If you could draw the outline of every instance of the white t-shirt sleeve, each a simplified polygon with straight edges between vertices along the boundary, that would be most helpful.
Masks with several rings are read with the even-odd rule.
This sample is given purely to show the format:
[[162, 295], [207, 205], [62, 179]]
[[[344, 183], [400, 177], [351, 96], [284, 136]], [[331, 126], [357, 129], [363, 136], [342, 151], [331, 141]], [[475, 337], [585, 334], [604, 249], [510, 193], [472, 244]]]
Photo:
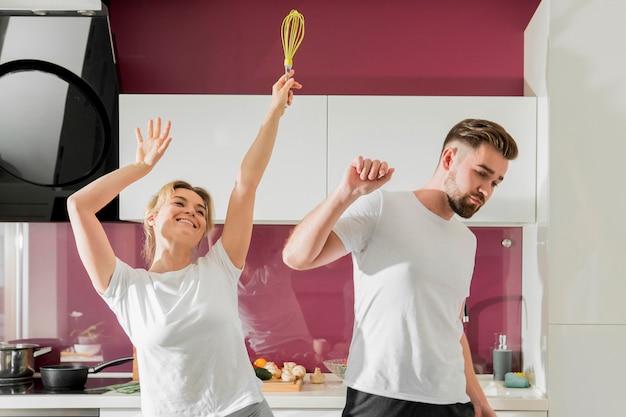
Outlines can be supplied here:
[[136, 270], [116, 257], [116, 266], [108, 287], [101, 297], [109, 307], [116, 315], [119, 323], [131, 338], [131, 327], [129, 309], [129, 302], [124, 302], [127, 297], [129, 289], [132, 285], [133, 281], [140, 279], [145, 280], [150, 280], [149, 276], [146, 272], [142, 273], [140, 270]]
[[222, 243], [221, 238], [219, 238], [215, 243], [209, 252], [208, 255], [203, 258], [201, 258], [199, 262], [206, 262], [210, 257], [214, 263], [215, 262], [221, 265], [222, 269], [227, 273], [229, 277], [235, 281], [238, 281], [243, 271], [243, 267], [242, 269], [237, 268], [232, 262]]
[[101, 296], [109, 305], [114, 304], [122, 298], [127, 290], [133, 275], [133, 268], [119, 259], [120, 258], [116, 258], [116, 265], [107, 289]]
[[380, 191], [378, 190], [370, 194], [362, 196], [353, 203], [342, 215], [334, 227], [333, 230], [342, 242], [348, 252], [360, 252], [365, 249], [378, 224], [382, 203], [382, 197]]

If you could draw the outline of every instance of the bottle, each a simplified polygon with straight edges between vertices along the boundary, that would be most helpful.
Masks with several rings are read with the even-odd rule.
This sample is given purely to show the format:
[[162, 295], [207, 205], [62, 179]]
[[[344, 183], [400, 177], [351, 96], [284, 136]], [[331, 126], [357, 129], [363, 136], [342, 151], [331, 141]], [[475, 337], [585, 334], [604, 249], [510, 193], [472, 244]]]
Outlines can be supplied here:
[[507, 348], [506, 339], [506, 335], [500, 333], [499, 338], [498, 348], [493, 350], [493, 372], [494, 380], [501, 381], [505, 381], [505, 375], [507, 372], [511, 372], [512, 362], [512, 351]]

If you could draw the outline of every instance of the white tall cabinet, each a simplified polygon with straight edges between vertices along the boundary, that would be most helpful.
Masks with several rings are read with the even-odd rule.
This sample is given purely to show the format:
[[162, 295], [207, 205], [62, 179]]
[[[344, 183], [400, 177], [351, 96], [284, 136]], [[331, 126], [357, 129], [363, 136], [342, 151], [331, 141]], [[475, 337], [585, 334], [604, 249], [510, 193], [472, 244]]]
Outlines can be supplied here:
[[547, 81], [550, 104], [550, 178], [548, 247], [548, 394], [550, 402], [549, 417], [624, 416], [623, 393], [623, 376], [626, 372], [624, 349], [626, 342], [626, 261], [624, 246], [626, 224], [621, 220], [626, 210], [626, 196], [624, 192], [624, 155], [626, 151], [626, 57], [624, 52], [626, 1], [587, 0], [582, 2], [551, 0], [547, 2], [549, 22]]

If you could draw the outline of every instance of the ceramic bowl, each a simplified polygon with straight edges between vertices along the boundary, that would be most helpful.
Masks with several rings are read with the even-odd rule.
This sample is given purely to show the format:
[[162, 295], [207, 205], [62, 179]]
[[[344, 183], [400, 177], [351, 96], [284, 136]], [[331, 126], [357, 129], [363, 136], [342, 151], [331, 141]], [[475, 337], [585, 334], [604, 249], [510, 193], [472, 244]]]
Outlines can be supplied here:
[[100, 352], [101, 348], [101, 344], [74, 344], [74, 349], [77, 354], [86, 355], [94, 355]]

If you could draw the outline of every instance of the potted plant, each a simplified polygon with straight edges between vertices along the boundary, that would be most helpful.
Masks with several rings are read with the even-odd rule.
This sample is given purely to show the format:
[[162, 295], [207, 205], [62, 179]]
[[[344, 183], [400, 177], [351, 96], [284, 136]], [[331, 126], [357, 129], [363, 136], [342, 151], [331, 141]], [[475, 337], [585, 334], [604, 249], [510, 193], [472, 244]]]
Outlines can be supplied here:
[[99, 323], [92, 324], [82, 329], [77, 329], [73, 331], [70, 335], [72, 337], [76, 337], [77, 344], [94, 344], [98, 343], [100, 338], [102, 335], [102, 330], [101, 328], [104, 322], [97, 322]]
[[93, 356], [100, 352], [102, 345], [99, 343], [102, 336], [102, 332], [101, 327], [105, 322], [97, 322], [99, 323], [92, 324], [84, 328], [74, 330], [70, 335], [76, 342], [73, 346], [76, 353], [80, 355]]

